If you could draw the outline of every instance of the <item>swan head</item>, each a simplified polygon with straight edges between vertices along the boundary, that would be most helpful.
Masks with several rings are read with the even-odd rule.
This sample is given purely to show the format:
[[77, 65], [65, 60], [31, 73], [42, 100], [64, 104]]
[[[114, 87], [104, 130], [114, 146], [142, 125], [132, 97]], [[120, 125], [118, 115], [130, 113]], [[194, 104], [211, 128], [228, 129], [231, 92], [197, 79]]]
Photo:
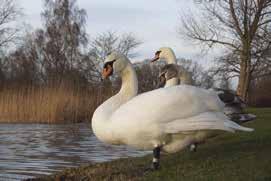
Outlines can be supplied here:
[[170, 57], [175, 57], [174, 51], [169, 47], [163, 47], [161, 48], [157, 51], [156, 52], [154, 58], [150, 61], [153, 62], [163, 59], [166, 60]]
[[162, 68], [161, 69], [159, 75], [159, 86], [161, 86], [162, 87], [166, 82], [167, 81], [173, 78], [178, 78], [179, 76], [179, 72], [178, 67], [174, 64], [168, 64], [166, 65]]
[[104, 62], [103, 70], [102, 74], [103, 78], [107, 78], [112, 75], [114, 74], [112, 73], [120, 74], [125, 68], [129, 62], [128, 58], [124, 55], [118, 52], [112, 52], [108, 54]]

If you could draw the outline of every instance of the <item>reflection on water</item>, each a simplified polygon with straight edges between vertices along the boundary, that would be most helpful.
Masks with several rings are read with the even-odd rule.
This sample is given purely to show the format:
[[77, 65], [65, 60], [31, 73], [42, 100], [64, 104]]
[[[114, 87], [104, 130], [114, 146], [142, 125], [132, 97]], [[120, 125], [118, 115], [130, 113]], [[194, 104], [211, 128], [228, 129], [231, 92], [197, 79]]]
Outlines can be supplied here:
[[121, 157], [136, 156], [141, 156], [147, 153], [145, 152], [140, 152], [124, 146], [112, 146], [104, 144], [98, 141], [91, 131], [89, 124], [52, 125], [34, 124], [0, 124], [0, 180], [19, 180], [36, 176], [50, 174], [68, 167], [73, 167], [92, 162], [101, 162], [119, 158]]

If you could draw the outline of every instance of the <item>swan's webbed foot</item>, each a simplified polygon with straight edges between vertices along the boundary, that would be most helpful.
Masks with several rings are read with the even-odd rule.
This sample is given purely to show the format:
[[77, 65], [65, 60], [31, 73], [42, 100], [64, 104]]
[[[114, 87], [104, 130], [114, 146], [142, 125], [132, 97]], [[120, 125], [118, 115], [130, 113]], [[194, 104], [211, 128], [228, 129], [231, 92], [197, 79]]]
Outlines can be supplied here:
[[161, 148], [158, 146], [154, 148], [153, 151], [153, 156], [152, 167], [150, 167], [154, 170], [158, 170], [160, 166], [159, 162], [160, 160], [160, 154]]
[[192, 152], [196, 152], [197, 150], [197, 143], [193, 143], [195, 144], [191, 144], [189, 147], [189, 150]]

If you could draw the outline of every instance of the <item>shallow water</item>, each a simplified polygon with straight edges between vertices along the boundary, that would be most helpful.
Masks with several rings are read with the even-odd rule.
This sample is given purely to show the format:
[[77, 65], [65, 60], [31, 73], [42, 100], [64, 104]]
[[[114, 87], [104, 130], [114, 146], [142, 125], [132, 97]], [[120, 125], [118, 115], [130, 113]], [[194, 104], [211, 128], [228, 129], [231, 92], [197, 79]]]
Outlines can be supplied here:
[[21, 180], [38, 176], [51, 174], [69, 167], [75, 167], [84, 164], [107, 161], [119, 158], [142, 156], [146, 154], [146, 152], [137, 151], [125, 146], [113, 146], [107, 145], [98, 141], [91, 131], [89, 124], [78, 124], [56, 125], [34, 124], [0, 124], [0, 180]]

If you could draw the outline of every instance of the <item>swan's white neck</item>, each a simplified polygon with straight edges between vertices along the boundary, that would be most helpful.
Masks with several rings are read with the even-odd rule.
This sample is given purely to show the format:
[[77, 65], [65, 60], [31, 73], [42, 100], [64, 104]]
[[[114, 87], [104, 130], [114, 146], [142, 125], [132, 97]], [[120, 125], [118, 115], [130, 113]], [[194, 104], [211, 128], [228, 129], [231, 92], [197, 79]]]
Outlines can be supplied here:
[[[120, 90], [117, 94], [113, 96], [98, 107], [94, 114], [93, 119], [95, 119], [96, 114], [99, 115], [99, 121], [104, 121], [108, 121], [113, 112], [118, 109], [121, 105], [125, 103], [132, 98], [137, 95], [138, 91], [138, 82], [136, 74], [134, 69], [133, 68], [131, 63], [129, 62], [126, 67], [121, 73], [122, 84]], [[101, 117], [103, 117], [103, 120], [101, 120], [100, 116]]]
[[179, 85], [179, 78], [173, 77], [175, 78], [172, 78], [166, 81], [166, 83], [164, 87], [167, 88], [165, 87], [169, 87]]
[[110, 142], [112, 138], [113, 140], [112, 133], [112, 129], [110, 129], [111, 124], [110, 119], [112, 115], [120, 106], [128, 101], [132, 98], [137, 95], [138, 91], [138, 82], [136, 74], [130, 62], [128, 62], [128, 64], [125, 69], [121, 72], [122, 84], [120, 91], [117, 94], [106, 101], [96, 109], [93, 115], [92, 120], [92, 127], [95, 134], [98, 138], [105, 141], [106, 142]]
[[175, 56], [174, 52], [170, 51], [169, 53], [168, 51], [165, 57], [165, 61], [168, 63], [166, 64], [177, 64], [176, 56]]
[[122, 104], [126, 102], [132, 98], [133, 97], [137, 95], [138, 91], [138, 82], [135, 70], [134, 69], [132, 66], [133, 65], [129, 62], [125, 69], [121, 72], [122, 85], [120, 90], [118, 94], [116, 96], [120, 97], [121, 99]]

